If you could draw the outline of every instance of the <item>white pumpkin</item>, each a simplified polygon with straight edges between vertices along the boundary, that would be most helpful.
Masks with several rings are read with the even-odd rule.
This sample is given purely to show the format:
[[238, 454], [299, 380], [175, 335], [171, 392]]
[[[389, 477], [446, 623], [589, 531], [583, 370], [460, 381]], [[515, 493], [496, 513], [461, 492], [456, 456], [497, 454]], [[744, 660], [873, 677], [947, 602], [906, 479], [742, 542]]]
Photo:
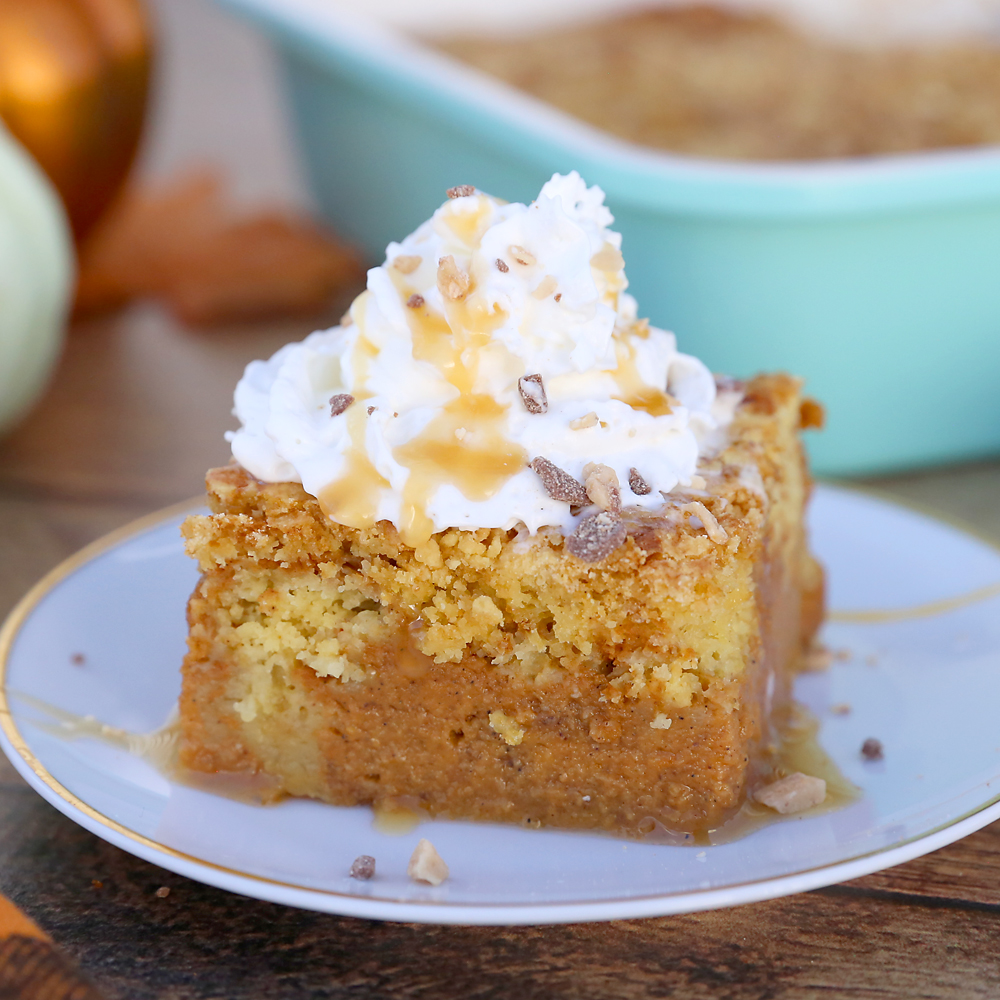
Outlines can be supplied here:
[[64, 210], [50, 182], [0, 122], [0, 433], [22, 417], [43, 389], [60, 352], [69, 308], [74, 269], [72, 245]]

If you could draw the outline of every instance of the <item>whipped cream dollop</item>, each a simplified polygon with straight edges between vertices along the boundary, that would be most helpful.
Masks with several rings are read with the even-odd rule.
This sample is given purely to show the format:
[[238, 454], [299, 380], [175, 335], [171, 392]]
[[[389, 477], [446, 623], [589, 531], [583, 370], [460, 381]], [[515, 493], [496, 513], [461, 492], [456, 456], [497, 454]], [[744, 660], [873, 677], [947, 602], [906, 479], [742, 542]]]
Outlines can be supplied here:
[[367, 290], [357, 297], [341, 325], [282, 348], [268, 360], [251, 362], [236, 389], [234, 412], [243, 426], [228, 436], [235, 459], [262, 481], [299, 481], [334, 521], [359, 529], [387, 519], [414, 545], [445, 528], [571, 528], [581, 515], [579, 507], [552, 497], [530, 462], [541, 457], [582, 483], [587, 465], [604, 465], [618, 474], [622, 507], [661, 508], [664, 493], [691, 484], [700, 455], [721, 445], [735, 400], [730, 393], [717, 395], [714, 377], [698, 359], [678, 352], [674, 336], [637, 318], [635, 300], [628, 294], [620, 239], [599, 187], [588, 188], [576, 172], [552, 177], [532, 204], [507, 203], [466, 187], [451, 190], [447, 201], [405, 241], [388, 245], [385, 263], [368, 271]]

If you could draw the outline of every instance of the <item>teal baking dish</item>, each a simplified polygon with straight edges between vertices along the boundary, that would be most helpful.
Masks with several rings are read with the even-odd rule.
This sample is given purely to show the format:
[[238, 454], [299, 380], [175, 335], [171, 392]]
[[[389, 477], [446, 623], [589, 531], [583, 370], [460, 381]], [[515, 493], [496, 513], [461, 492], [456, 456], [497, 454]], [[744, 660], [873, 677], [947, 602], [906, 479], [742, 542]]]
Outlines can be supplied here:
[[469, 183], [509, 200], [530, 200], [553, 172], [573, 169], [604, 189], [622, 239], [632, 291], [653, 323], [676, 331], [680, 346], [718, 371], [741, 375], [775, 368], [799, 373], [828, 410], [827, 429], [809, 440], [814, 468], [825, 475], [867, 474], [1000, 454], [1000, 148], [988, 148], [815, 163], [737, 164], [672, 155], [623, 142], [380, 25], [362, 19], [327, 0], [221, 0], [224, 6], [256, 22], [273, 41], [282, 63], [307, 172], [319, 206], [335, 227], [380, 261], [385, 246], [426, 219], [452, 184]]

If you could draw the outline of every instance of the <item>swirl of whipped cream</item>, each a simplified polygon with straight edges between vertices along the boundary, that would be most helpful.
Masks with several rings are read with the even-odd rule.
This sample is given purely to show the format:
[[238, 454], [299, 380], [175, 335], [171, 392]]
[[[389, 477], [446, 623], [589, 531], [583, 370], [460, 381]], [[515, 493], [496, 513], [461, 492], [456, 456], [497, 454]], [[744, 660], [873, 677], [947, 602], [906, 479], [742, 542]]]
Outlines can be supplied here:
[[[588, 188], [576, 172], [552, 177], [532, 204], [507, 203], [470, 189], [453, 189], [449, 200], [403, 242], [389, 244], [385, 264], [368, 272], [367, 285], [341, 325], [282, 348], [267, 361], [252, 361], [236, 389], [234, 410], [242, 428], [228, 435], [235, 459], [262, 481], [299, 481], [333, 520], [360, 529], [388, 519], [412, 545], [445, 528], [513, 527], [522, 522], [531, 533], [547, 525], [570, 529], [580, 512], [550, 497], [530, 463], [541, 456], [581, 482], [589, 462], [611, 467], [619, 477], [622, 506], [654, 509], [663, 505], [662, 493], [690, 483], [700, 454], [719, 444], [733, 407], [716, 398], [714, 378], [700, 361], [677, 351], [674, 335], [636, 319], [636, 303], [628, 293], [618, 234], [599, 187]], [[650, 490], [636, 495], [628, 485], [634, 468]]]

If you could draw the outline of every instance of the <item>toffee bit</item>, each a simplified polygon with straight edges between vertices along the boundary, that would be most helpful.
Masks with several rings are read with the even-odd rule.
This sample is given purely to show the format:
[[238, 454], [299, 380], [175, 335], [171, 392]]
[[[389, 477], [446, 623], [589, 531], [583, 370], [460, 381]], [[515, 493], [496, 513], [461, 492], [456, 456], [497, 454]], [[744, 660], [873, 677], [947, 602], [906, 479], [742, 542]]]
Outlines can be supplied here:
[[529, 266], [536, 263], [536, 258], [531, 252], [518, 245], [511, 245], [508, 249], [509, 255], [519, 264], [523, 266]]
[[367, 415], [371, 415], [377, 408], [376, 406], [372, 405], [371, 405], [367, 407]]
[[356, 879], [366, 881], [372, 879], [375, 874], [375, 861], [374, 857], [366, 855], [361, 855], [354, 860], [351, 866], [350, 873], [350, 877]]
[[447, 299], [455, 301], [463, 299], [469, 291], [470, 285], [470, 276], [459, 268], [451, 254], [439, 259], [437, 277], [437, 285], [442, 295]]
[[502, 273], [509, 273], [509, 267], [506, 262], [499, 258], [497, 258], [495, 263], [498, 270]]
[[411, 857], [407, 867], [407, 873], [412, 880], [438, 886], [449, 877], [449, 870], [447, 865], [440, 856], [431, 842], [426, 839], [420, 839]]
[[637, 470], [634, 467], [629, 469], [629, 486], [634, 495], [641, 496], [647, 495], [652, 492], [652, 487], [648, 484]]
[[547, 397], [542, 376], [538, 374], [532, 374], [521, 377], [518, 381], [518, 389], [525, 408], [530, 414], [545, 414], [548, 408]]
[[343, 393], [332, 395], [329, 400], [331, 417], [337, 416], [343, 413], [354, 403], [355, 399], [352, 394]]
[[616, 472], [611, 467], [597, 463], [588, 463], [583, 470], [585, 488], [591, 501], [603, 510], [618, 514], [621, 510], [620, 485]]
[[586, 429], [595, 426], [598, 422], [598, 418], [596, 412], [592, 411], [581, 417], [570, 421], [569, 427], [574, 430]]
[[620, 270], [624, 267], [624, 260], [620, 251], [609, 243], [605, 243], [601, 250], [592, 256], [590, 262], [591, 266], [599, 270], [607, 272], [612, 272]]
[[874, 762], [881, 761], [884, 757], [884, 748], [882, 743], [878, 739], [872, 738], [868, 738], [863, 743], [861, 749], [861, 754], [865, 760]]
[[155, 896], [161, 899], [166, 898], [170, 895], [171, 889], [166, 886], [160, 886], [155, 892]]
[[757, 801], [781, 814], [792, 814], [804, 811], [823, 802], [826, 797], [826, 782], [820, 778], [797, 772], [767, 785], [755, 792], [753, 796]]
[[471, 196], [475, 193], [475, 186], [466, 184], [464, 185], [458, 185], [447, 189], [446, 193], [448, 198], [453, 200], [459, 198]]
[[546, 275], [531, 294], [533, 298], [540, 300], [547, 298], [557, 288], [557, 279], [552, 275]]
[[408, 274], [412, 273], [419, 267], [422, 262], [422, 258], [418, 255], [400, 255], [393, 259], [393, 267], [397, 270], [404, 274]]
[[622, 544], [627, 536], [627, 529], [620, 517], [608, 511], [601, 511], [584, 519], [572, 534], [566, 538], [565, 546], [570, 553], [583, 561], [592, 563], [602, 561]]
[[77, 652], [71, 655], [70, 662], [75, 666], [83, 666], [86, 661], [85, 654]]
[[680, 505], [681, 510], [699, 518], [710, 540], [718, 544], [725, 543], [728, 539], [728, 534], [718, 522], [713, 514], [699, 501], [695, 501]]
[[575, 505], [584, 506], [591, 502], [584, 486], [571, 476], [548, 460], [542, 457], [537, 457], [528, 465], [539, 477], [546, 492], [551, 499], [568, 502]]
[[425, 299], [420, 295], [416, 293], [410, 295], [406, 302], [407, 308], [416, 309], [422, 307], [425, 303]]
[[554, 301], [556, 302], [560, 302], [562, 297], [562, 293], [557, 293], [554, 297]]

